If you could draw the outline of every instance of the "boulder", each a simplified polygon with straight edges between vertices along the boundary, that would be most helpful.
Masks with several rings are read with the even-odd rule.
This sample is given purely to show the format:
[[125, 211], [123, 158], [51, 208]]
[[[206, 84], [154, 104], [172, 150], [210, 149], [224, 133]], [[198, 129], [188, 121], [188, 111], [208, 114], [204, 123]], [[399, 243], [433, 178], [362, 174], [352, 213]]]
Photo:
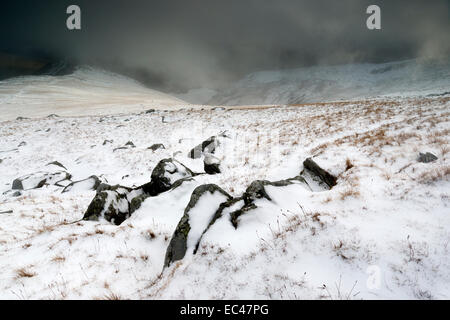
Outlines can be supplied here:
[[146, 149], [148, 149], [154, 151], [158, 150], [159, 149], [165, 149], [165, 146], [164, 145], [159, 143], [160, 144], [154, 144], [151, 146]]
[[181, 163], [176, 160], [171, 158], [167, 158], [160, 161], [153, 170], [151, 176], [151, 181], [148, 183], [142, 186], [144, 192], [152, 196], [157, 195], [162, 192], [168, 191], [177, 180], [193, 177], [195, 173]]
[[205, 154], [204, 161], [204, 171], [208, 174], [212, 174], [210, 175], [222, 173], [221, 172], [220, 169], [220, 163], [219, 159], [209, 154]]
[[207, 139], [200, 144], [195, 147], [188, 153], [188, 157], [193, 158], [191, 159], [196, 159], [200, 158], [203, 154], [205, 152], [210, 153], [214, 153], [216, 148], [219, 144], [219, 142], [216, 136], [211, 136], [211, 137]]
[[124, 187], [124, 186], [117, 185], [106, 187], [101, 191], [97, 192], [96, 195], [89, 205], [82, 219], [84, 220], [98, 221], [101, 217], [114, 224], [119, 225], [130, 216], [129, 204], [130, 198], [134, 195], [131, 188]]
[[417, 160], [419, 162], [425, 163], [429, 163], [437, 160], [438, 158], [433, 154], [429, 152], [424, 153], [419, 153], [419, 156]]
[[169, 244], [166, 253], [164, 266], [168, 267], [172, 262], [183, 259], [188, 251], [194, 253], [202, 236], [215, 216], [221, 204], [232, 199], [232, 197], [222, 189], [216, 185], [212, 184], [198, 186], [193, 192], [189, 202], [184, 211], [184, 215], [179, 222]]
[[303, 163], [304, 168], [314, 175], [326, 184], [330, 189], [336, 185], [337, 183], [337, 178], [322, 168], [314, 161], [310, 158], [307, 158]]

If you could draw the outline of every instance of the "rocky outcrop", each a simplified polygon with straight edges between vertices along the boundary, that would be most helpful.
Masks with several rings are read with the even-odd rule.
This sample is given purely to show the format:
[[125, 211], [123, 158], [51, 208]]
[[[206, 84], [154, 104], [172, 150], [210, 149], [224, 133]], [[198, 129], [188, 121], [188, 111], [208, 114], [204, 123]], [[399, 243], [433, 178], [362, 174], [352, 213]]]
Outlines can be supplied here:
[[[202, 237], [217, 220], [223, 217], [227, 217], [235, 228], [237, 228], [239, 217], [248, 212], [257, 208], [255, 201], [263, 198], [272, 201], [266, 190], [266, 186], [270, 186], [281, 187], [293, 184], [301, 184], [310, 189], [307, 182], [302, 176], [299, 175], [294, 178], [272, 182], [265, 180], [257, 180], [252, 182], [241, 197], [234, 198], [216, 185], [212, 184], [201, 185], [194, 190], [189, 203], [185, 209], [184, 214], [179, 223], [172, 237], [166, 252], [165, 263], [165, 267], [169, 267], [172, 262], [182, 259], [189, 250], [194, 254], [196, 253], [200, 244]], [[197, 211], [194, 211], [200, 198], [207, 194], [213, 194], [223, 195], [223, 198], [217, 197], [208, 201], [208, 205], [203, 207]], [[203, 217], [197, 218], [202, 215]]]
[[151, 181], [148, 183], [136, 188], [130, 188], [118, 185], [112, 186], [101, 182], [97, 177], [93, 176], [67, 187], [68, 192], [78, 184], [88, 184], [98, 191], [85, 212], [83, 220], [98, 220], [102, 218], [114, 224], [119, 225], [136, 211], [148, 197], [156, 196], [163, 192], [176, 188], [186, 181], [192, 178], [195, 174], [188, 168], [179, 162], [173, 159], [162, 159], [153, 170], [151, 176]]
[[[165, 261], [164, 265], [169, 267], [172, 262], [183, 259], [189, 249], [193, 252], [197, 247], [202, 235], [216, 216], [221, 204], [232, 199], [232, 197], [222, 189], [216, 185], [212, 184], [206, 184], [198, 187], [194, 190], [187, 206], [184, 211], [184, 214], [177, 226], [175, 231], [172, 237], [166, 252]], [[207, 202], [199, 205], [200, 200]]]
[[[298, 175], [292, 178], [278, 181], [256, 180], [251, 183], [240, 197], [233, 198], [218, 186], [213, 184], [201, 185], [195, 189], [181, 219], [178, 224], [167, 249], [166, 253], [164, 266], [168, 267], [172, 262], [183, 259], [188, 252], [196, 253], [204, 235], [216, 221], [223, 218], [228, 219], [235, 229], [239, 227], [239, 218], [243, 215], [257, 208], [257, 200], [262, 199], [269, 201], [273, 201], [266, 189], [267, 186], [278, 187], [283, 187], [295, 184], [301, 184], [307, 189], [312, 191], [311, 187], [305, 178], [306, 170], [322, 181], [325, 186], [322, 190], [330, 188], [336, 184], [336, 178], [328, 172], [316, 164], [312, 159], [309, 158], [304, 161], [304, 170]], [[208, 194], [217, 196], [208, 200], [207, 205], [198, 205], [199, 201]]]

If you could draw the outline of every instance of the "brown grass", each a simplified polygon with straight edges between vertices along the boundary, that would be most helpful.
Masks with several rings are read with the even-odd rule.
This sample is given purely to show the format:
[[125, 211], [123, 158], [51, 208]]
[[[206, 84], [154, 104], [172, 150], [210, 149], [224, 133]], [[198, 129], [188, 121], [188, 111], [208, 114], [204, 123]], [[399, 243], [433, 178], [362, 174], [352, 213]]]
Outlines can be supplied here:
[[116, 294], [112, 292], [109, 293], [103, 296], [100, 300], [123, 300], [121, 296]]
[[345, 190], [340, 192], [340, 198], [341, 200], [345, 200], [347, 198], [352, 197], [356, 198], [360, 196], [360, 192], [358, 190], [351, 188], [349, 188]]
[[60, 263], [65, 261], [66, 259], [65, 257], [61, 255], [56, 255], [58, 256], [54, 256], [51, 260], [53, 262], [58, 262]]
[[23, 268], [18, 269], [15, 271], [16, 275], [16, 279], [23, 278], [30, 278], [36, 276], [36, 273], [33, 272], [29, 270], [25, 267], [21, 267]]
[[450, 178], [450, 166], [443, 166], [443, 167], [436, 169], [431, 170], [423, 173], [418, 177], [418, 181], [421, 183], [425, 184], [429, 184], [442, 180], [446, 180]]
[[354, 167], [354, 166], [350, 159], [347, 158], [346, 161], [346, 166], [345, 171], [347, 171]]

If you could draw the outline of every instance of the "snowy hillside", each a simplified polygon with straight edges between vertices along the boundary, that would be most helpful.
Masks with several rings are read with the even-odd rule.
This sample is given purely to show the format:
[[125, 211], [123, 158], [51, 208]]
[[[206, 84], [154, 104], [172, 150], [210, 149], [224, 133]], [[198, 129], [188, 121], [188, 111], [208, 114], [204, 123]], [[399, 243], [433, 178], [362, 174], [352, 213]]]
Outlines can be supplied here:
[[42, 117], [54, 114], [69, 116], [74, 115], [85, 115], [125, 113], [145, 110], [150, 108], [186, 105], [184, 101], [163, 93], [149, 89], [129, 78], [105, 71], [88, 67], [80, 67], [70, 74], [62, 76], [25, 76], [0, 81], [0, 120], [10, 120], [20, 117]]
[[252, 105], [295, 104], [310, 102], [335, 101], [342, 99], [352, 99], [391, 95], [422, 95], [440, 93], [450, 91], [450, 61], [432, 61], [424, 62], [413, 60], [376, 64], [367, 63], [330, 66], [314, 66], [290, 70], [268, 71], [263, 71], [250, 74], [227, 89], [218, 91], [214, 94], [199, 96], [199, 90], [193, 90], [188, 94], [181, 96], [187, 101], [195, 103], [207, 103], [217, 105]]
[[[104, 108], [98, 93], [100, 89], [116, 101], [127, 101], [135, 108], [139, 97], [149, 97], [149, 91], [128, 82], [129, 96], [113, 92], [117, 85], [124, 87], [123, 79], [117, 79], [108, 87], [85, 82], [75, 74], [55, 86], [52, 78], [26, 78], [13, 81], [31, 81], [36, 87], [27, 86], [21, 94], [11, 82], [0, 86], [5, 100], [8, 85], [15, 93], [4, 110], [26, 108], [17, 104], [18, 94], [29, 98], [30, 107], [44, 108], [46, 99], [52, 101], [41, 115], [56, 113], [61, 117], [0, 121], [0, 299], [157, 299], [161, 298], [316, 299], [450, 299], [450, 160], [449, 156], [450, 96], [380, 98], [296, 106], [246, 108], [242, 107], [174, 110], [159, 108], [153, 112], [136, 112], [123, 103], [120, 115], [88, 116], [62, 116], [65, 110], [55, 107], [59, 98], [68, 103], [67, 96], [61, 96], [66, 83], [71, 84], [69, 94], [76, 108], [65, 114], [76, 113], [85, 101], [88, 106]], [[154, 99], [171, 105], [177, 101], [157, 93]], [[93, 93], [83, 101], [81, 91]], [[273, 80], [275, 73], [266, 77]]]

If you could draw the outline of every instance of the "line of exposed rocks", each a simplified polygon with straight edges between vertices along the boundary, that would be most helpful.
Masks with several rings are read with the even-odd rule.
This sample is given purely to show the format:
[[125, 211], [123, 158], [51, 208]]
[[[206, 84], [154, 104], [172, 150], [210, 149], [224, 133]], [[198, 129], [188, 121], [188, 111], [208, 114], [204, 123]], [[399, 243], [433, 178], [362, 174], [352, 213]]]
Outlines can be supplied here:
[[[336, 185], [337, 178], [322, 168], [310, 158], [303, 162], [304, 168], [300, 174], [292, 178], [273, 182], [265, 180], [257, 180], [252, 182], [241, 196], [234, 198], [218, 186], [214, 184], [207, 184], [199, 186], [193, 191], [189, 202], [184, 211], [184, 214], [177, 226], [169, 243], [166, 253], [164, 265], [166, 267], [170, 266], [173, 262], [183, 259], [188, 251], [195, 254], [197, 251], [203, 236], [216, 221], [222, 218], [227, 218], [236, 230], [239, 225], [239, 218], [248, 212], [257, 208], [255, 201], [263, 198], [272, 201], [266, 190], [266, 186], [282, 187], [294, 184], [302, 184], [311, 190], [307, 181], [304, 176], [308, 175], [313, 176], [321, 182], [327, 185], [329, 189]], [[191, 215], [199, 199], [209, 193], [213, 195], [223, 195], [224, 199], [216, 203], [205, 220], [210, 222], [204, 226], [202, 233], [195, 232], [191, 235], [191, 231], [195, 226], [191, 226]]]

